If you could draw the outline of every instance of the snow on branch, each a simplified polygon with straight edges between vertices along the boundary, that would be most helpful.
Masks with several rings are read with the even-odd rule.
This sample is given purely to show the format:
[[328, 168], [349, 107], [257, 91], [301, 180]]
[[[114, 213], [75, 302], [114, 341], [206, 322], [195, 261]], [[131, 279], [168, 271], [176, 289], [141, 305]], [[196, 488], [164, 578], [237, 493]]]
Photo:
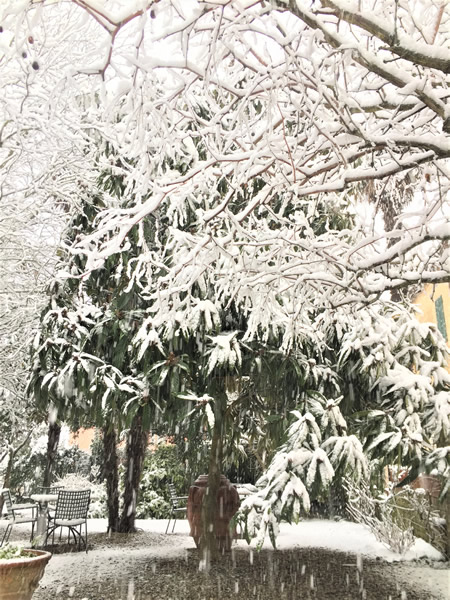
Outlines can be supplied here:
[[[449, 121], [447, 13], [426, 0], [420, 6], [429, 16], [430, 27], [419, 25], [416, 3], [377, 2], [375, 9], [367, 1], [328, 0], [321, 5], [304, 0], [288, 2], [180, 2], [173, 0], [124, 3], [80, 1], [58, 4], [44, 0], [38, 6], [4, 4], [1, 15], [11, 68], [22, 60], [20, 52], [38, 52], [39, 68], [34, 72], [28, 61], [25, 90], [37, 85], [37, 95], [22, 98], [42, 132], [47, 119], [61, 141], [66, 127], [74, 146], [88, 158], [106, 146], [114, 158], [109, 167], [122, 179], [122, 199], [98, 215], [93, 233], [77, 238], [71, 251], [87, 256], [86, 275], [103, 265], [110, 255], [121, 252], [129, 236], [145, 222], [164, 220], [165, 239], [151, 249], [141, 240], [142, 253], [130, 275], [154, 303], [154, 322], [173, 312], [173, 318], [189, 321], [192, 302], [178, 299], [196, 287], [215, 286], [224, 305], [234, 297], [251, 313], [249, 336], [266, 320], [293, 333], [302, 327], [293, 323], [303, 309], [372, 302], [386, 291], [429, 282], [449, 281], [448, 255]], [[337, 206], [350, 217], [347, 224], [327, 223], [315, 231], [311, 225], [324, 206]], [[58, 144], [59, 171], [47, 166], [57, 182], [76, 170], [66, 146]], [[49, 41], [53, 30], [64, 58], [53, 62]], [[403, 201], [392, 227], [386, 225], [393, 200]], [[102, 169], [104, 158], [79, 163]], [[12, 108], [11, 87], [2, 91]], [[148, 269], [159, 276], [141, 281]], [[45, 110], [41, 110], [39, 98], [45, 98]]]

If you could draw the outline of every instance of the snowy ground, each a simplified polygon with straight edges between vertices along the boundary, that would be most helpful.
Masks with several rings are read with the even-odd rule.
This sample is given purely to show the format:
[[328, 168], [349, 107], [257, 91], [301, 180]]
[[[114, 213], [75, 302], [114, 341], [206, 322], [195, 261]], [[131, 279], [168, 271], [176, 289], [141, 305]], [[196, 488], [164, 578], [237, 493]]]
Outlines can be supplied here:
[[[345, 553], [354, 557], [351, 561], [343, 566], [350, 569], [363, 567], [365, 561], [379, 560], [383, 569], [391, 570], [398, 581], [399, 599], [410, 598], [402, 590], [403, 584], [418, 590], [420, 599], [437, 598], [444, 600], [450, 599], [450, 570], [438, 551], [422, 540], [418, 539], [412, 549], [403, 557], [392, 552], [374, 538], [370, 531], [358, 524], [341, 521], [309, 520], [292, 526], [282, 523], [277, 548], [282, 551], [302, 549], [325, 549], [338, 553]], [[159, 520], [138, 521], [137, 525], [144, 533], [153, 534], [151, 545], [141, 545], [138, 537], [115, 546], [96, 548], [96, 534], [105, 533], [107, 523], [103, 520], [89, 520], [88, 530], [93, 545], [89, 552], [54, 554], [48, 566], [39, 590], [35, 595], [36, 600], [82, 598], [77, 593], [77, 588], [82, 588], [87, 579], [98, 582], [95, 595], [85, 596], [86, 600], [102, 600], [102, 581], [119, 581], [119, 573], [128, 563], [154, 565], [162, 558], [184, 559], [195, 546], [189, 534], [188, 521], [177, 521], [174, 535], [164, 535], [167, 521]], [[137, 600], [149, 596], [134, 593], [134, 583], [129, 583], [127, 590], [119, 589], [118, 583], [116, 600]], [[24, 526], [15, 528], [13, 539], [25, 541], [28, 530]], [[236, 551], [252, 553], [245, 541], [240, 540], [235, 544]], [[270, 541], [266, 541], [265, 548], [271, 549]], [[183, 598], [185, 595], [173, 596], [174, 600]], [[157, 592], [151, 599], [158, 599]]]

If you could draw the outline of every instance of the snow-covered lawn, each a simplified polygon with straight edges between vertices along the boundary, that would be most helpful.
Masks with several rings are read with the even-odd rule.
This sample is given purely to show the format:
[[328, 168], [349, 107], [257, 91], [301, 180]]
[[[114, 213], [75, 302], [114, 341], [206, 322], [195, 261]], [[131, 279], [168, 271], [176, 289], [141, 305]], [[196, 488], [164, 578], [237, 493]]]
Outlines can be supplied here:
[[[365, 559], [380, 559], [388, 562], [403, 561], [398, 570], [404, 581], [413, 582], [419, 589], [444, 599], [450, 599], [450, 570], [439, 552], [421, 539], [417, 539], [413, 547], [403, 556], [393, 552], [377, 541], [371, 532], [362, 525], [343, 521], [316, 520], [303, 521], [296, 525], [281, 524], [278, 540], [278, 549], [283, 550], [298, 548], [323, 548], [338, 552], [353, 553], [355, 557], [355, 567]], [[53, 556], [42, 582], [43, 587], [66, 572], [75, 582], [83, 580], [89, 569], [95, 566], [97, 577], [104, 577], [111, 570], [111, 576], [117, 576], [118, 560], [126, 555], [131, 559], [147, 557], [154, 558], [183, 556], [188, 550], [195, 547], [192, 539], [189, 535], [188, 521], [180, 520], [176, 523], [175, 534], [159, 535], [157, 544], [150, 546], [125, 548], [121, 547], [102, 548], [96, 549], [95, 546], [88, 552], [57, 554]], [[137, 520], [137, 526], [144, 531], [159, 534], [165, 534], [167, 520]], [[102, 533], [106, 532], [106, 521], [94, 519], [88, 522], [88, 534]], [[17, 526], [14, 532], [14, 540], [26, 542], [29, 529], [24, 526]], [[247, 548], [245, 540], [239, 540], [235, 543], [241, 548]], [[271, 548], [270, 541], [266, 540], [264, 547]], [[410, 562], [419, 559], [427, 559], [418, 563]]]
[[[390, 550], [377, 540], [369, 530], [360, 524], [344, 521], [334, 521], [319, 519], [311, 519], [292, 525], [283, 522], [280, 527], [280, 534], [277, 539], [277, 549], [286, 549], [304, 547], [326, 548], [331, 550], [354, 553], [373, 558], [380, 558], [387, 561], [410, 561], [425, 558], [431, 561], [444, 561], [443, 555], [424, 540], [417, 538], [413, 547], [403, 556]], [[159, 533], [165, 533], [168, 520], [137, 520], [137, 527], [145, 531]], [[88, 533], [105, 532], [106, 528], [106, 521], [101, 519], [89, 519]], [[189, 535], [189, 526], [187, 520], [177, 520], [174, 533]], [[183, 552], [186, 547], [196, 547], [189, 536], [186, 540], [186, 546], [178, 547], [179, 551]], [[264, 544], [264, 548], [272, 548], [268, 537]], [[170, 533], [168, 533], [168, 546], [174, 545], [170, 542]], [[238, 543], [247, 544], [243, 541]]]

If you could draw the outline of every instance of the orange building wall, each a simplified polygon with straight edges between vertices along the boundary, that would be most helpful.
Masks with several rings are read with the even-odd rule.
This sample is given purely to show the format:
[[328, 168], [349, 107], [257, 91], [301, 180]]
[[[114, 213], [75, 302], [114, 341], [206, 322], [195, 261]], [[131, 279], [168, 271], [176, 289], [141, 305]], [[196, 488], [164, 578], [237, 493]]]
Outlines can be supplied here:
[[438, 298], [442, 297], [445, 321], [447, 333], [447, 344], [450, 348], [450, 283], [442, 283], [435, 285], [427, 285], [424, 290], [416, 298], [414, 302], [420, 310], [417, 313], [418, 320], [422, 322], [432, 322], [437, 324], [436, 309], [435, 303]]
[[90, 446], [94, 438], [95, 433], [95, 429], [94, 428], [90, 429], [81, 429], [74, 433], [71, 432], [69, 438], [69, 446], [76, 446], [87, 453], [91, 454]]
[[[76, 446], [91, 455], [91, 451], [90, 447], [95, 435], [96, 429], [92, 428], [90, 429], [81, 429], [74, 433], [71, 432], [69, 436], [69, 446]], [[156, 434], [149, 435], [148, 448], [153, 451], [162, 441], [169, 446], [172, 442], [170, 436], [160, 436]], [[125, 447], [125, 441], [121, 441], [118, 447]]]

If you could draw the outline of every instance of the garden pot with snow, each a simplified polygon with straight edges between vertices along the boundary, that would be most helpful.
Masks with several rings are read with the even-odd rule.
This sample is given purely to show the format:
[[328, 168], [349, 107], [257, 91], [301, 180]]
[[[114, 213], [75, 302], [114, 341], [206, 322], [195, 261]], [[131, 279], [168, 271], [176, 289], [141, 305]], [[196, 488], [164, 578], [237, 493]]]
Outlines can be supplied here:
[[44, 573], [45, 568], [51, 557], [51, 553], [44, 551], [29, 549], [24, 549], [14, 546], [7, 546], [0, 550], [0, 600], [31, 600], [34, 592], [38, 584]]
[[[239, 497], [236, 487], [233, 486], [225, 476], [220, 475], [220, 483], [216, 499], [216, 508], [214, 522], [213, 524], [217, 546], [221, 552], [230, 550], [232, 541], [235, 533], [230, 529], [230, 522], [237, 510], [240, 504]], [[187, 505], [187, 516], [190, 526], [190, 534], [194, 539], [195, 544], [199, 547], [203, 529], [202, 516], [202, 508], [204, 497], [206, 493], [208, 485], [208, 475], [200, 475], [191, 487], [189, 491], [189, 495]]]

